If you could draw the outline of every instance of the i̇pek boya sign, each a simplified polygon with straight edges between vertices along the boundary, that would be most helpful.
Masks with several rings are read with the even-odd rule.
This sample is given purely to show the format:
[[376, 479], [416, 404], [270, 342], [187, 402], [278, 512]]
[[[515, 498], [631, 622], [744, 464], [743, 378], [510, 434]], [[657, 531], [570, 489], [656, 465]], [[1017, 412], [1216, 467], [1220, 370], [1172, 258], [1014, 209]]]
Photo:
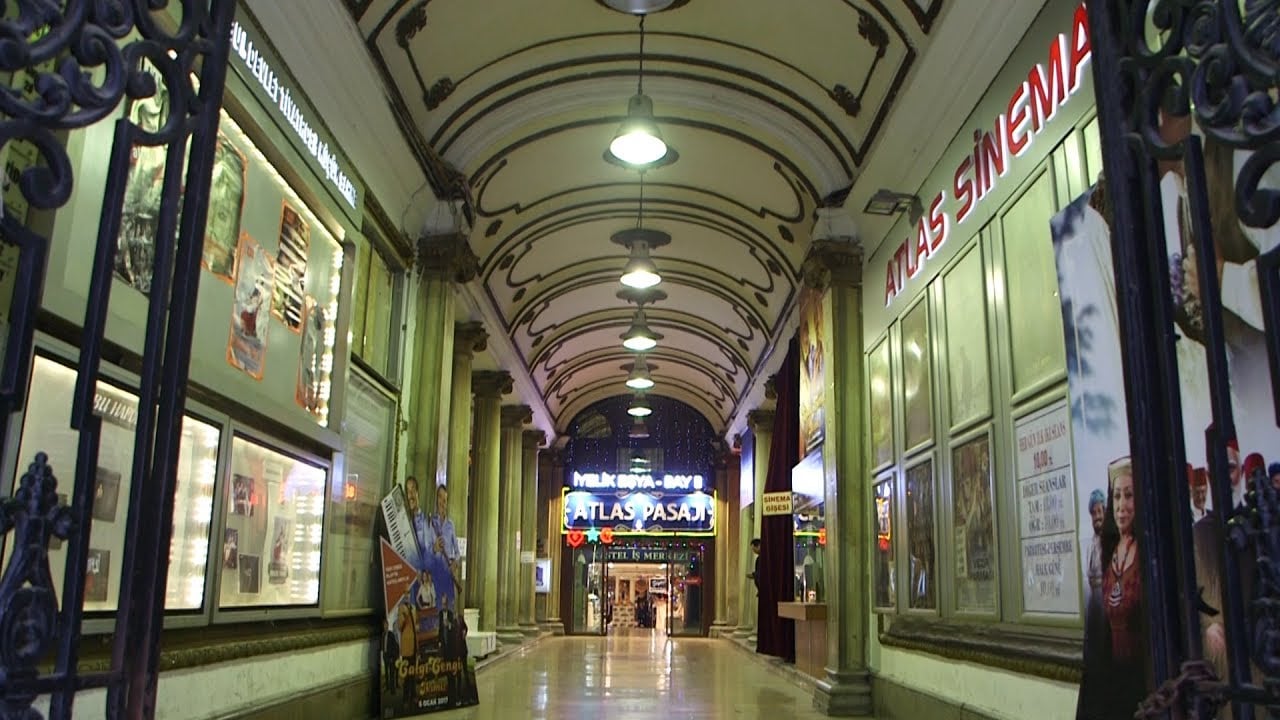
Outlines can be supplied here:
[[714, 519], [715, 511], [714, 495], [706, 491], [704, 478], [700, 475], [667, 475], [656, 477], [648, 474], [574, 473], [569, 487], [564, 488], [563, 531], [611, 529], [614, 535], [712, 535], [715, 531]]
[[999, 180], [1011, 170], [1015, 161], [1031, 148], [1036, 138], [1081, 86], [1091, 57], [1091, 44], [1085, 3], [1075, 9], [1070, 32], [1057, 35], [1049, 45], [1047, 61], [1033, 66], [1027, 76], [1012, 92], [1004, 112], [998, 115], [990, 129], [974, 129], [972, 151], [960, 161], [955, 170], [951, 188], [940, 190], [929, 203], [927, 210], [914, 227], [914, 236], [902, 241], [887, 261], [884, 301], [886, 308], [943, 248], [954, 228], [969, 219], [984, 200], [994, 193]]

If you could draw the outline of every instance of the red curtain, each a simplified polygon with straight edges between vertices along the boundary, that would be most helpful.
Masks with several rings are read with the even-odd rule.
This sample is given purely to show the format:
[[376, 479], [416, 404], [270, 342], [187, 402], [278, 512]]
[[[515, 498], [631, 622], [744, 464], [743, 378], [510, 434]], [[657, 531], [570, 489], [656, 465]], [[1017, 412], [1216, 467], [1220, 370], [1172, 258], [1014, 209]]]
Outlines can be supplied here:
[[[791, 515], [762, 517], [760, 561], [762, 578], [758, 607], [757, 630], [757, 652], [782, 658], [791, 662], [795, 660], [794, 621], [778, 617], [778, 602], [794, 600], [793, 519]], [[790, 492], [792, 468], [799, 463], [799, 354], [797, 340], [793, 338], [789, 344], [788, 352], [776, 380], [776, 407], [765, 492]]]

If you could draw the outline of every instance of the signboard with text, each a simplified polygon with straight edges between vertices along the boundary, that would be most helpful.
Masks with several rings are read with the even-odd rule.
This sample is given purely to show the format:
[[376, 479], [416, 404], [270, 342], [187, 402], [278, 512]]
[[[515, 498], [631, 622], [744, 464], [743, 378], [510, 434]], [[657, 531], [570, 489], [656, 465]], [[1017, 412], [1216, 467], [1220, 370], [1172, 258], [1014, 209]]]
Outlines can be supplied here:
[[763, 516], [791, 515], [793, 510], [792, 491], [783, 491], [781, 492], [764, 493], [762, 498]]
[[714, 496], [701, 491], [684, 494], [668, 493], [660, 491], [635, 491], [595, 492], [565, 489], [563, 529], [567, 531], [612, 528], [614, 535], [648, 535], [653, 534], [708, 535], [714, 534]]
[[1076, 551], [1075, 485], [1072, 470], [1072, 450], [1069, 430], [1070, 418], [1066, 402], [1062, 401], [1017, 420], [1015, 431], [1016, 452], [1015, 465], [1018, 500], [1024, 607], [1025, 611], [1078, 615], [1080, 599], [1079, 575]]

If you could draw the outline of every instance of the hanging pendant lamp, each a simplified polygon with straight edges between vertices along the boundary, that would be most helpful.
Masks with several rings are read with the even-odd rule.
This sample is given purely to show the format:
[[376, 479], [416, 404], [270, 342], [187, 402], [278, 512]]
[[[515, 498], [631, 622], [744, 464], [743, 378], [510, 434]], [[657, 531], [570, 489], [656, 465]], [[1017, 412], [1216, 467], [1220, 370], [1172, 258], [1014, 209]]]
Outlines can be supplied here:
[[628, 378], [625, 383], [627, 387], [637, 390], [646, 390], [656, 385], [650, 376], [650, 369], [646, 362], [644, 354], [640, 354], [636, 357], [636, 361], [630, 366], [630, 372]]
[[652, 349], [663, 336], [651, 330], [648, 326], [643, 308], [637, 310], [630, 328], [620, 336], [622, 338], [624, 347], [633, 351], [642, 352]]
[[643, 418], [652, 414], [652, 408], [647, 399], [643, 393], [637, 392], [627, 412], [630, 415], [637, 418]]
[[615, 134], [605, 153], [606, 161], [634, 169], [644, 169], [669, 164], [679, 156], [664, 140], [654, 117], [652, 100], [643, 92], [644, 52], [644, 27], [645, 15], [640, 15], [640, 54], [637, 92], [628, 101], [627, 116]]

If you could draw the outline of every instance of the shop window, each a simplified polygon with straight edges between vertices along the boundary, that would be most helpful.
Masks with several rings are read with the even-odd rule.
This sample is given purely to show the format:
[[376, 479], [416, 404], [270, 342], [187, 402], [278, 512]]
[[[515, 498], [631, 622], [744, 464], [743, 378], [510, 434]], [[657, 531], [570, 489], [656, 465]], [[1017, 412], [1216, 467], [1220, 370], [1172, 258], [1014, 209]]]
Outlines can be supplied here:
[[367, 611], [376, 606], [381, 596], [375, 570], [378, 566], [376, 531], [379, 501], [390, 490], [392, 474], [392, 444], [395, 436], [396, 400], [358, 370], [353, 369], [347, 387], [344, 438], [346, 443], [344, 473], [335, 473], [330, 483], [324, 594], [324, 609], [327, 614], [351, 611]]
[[[121, 386], [99, 380], [95, 395], [95, 412], [103, 420], [95, 481], [84, 608], [90, 612], [114, 612], [117, 608], [130, 496], [138, 397]], [[166, 611], [199, 611], [204, 605], [206, 569], [209, 557], [210, 529], [221, 430], [216, 426], [187, 415], [183, 422], [167, 582]], [[77, 371], [55, 360], [38, 354], [34, 362], [27, 405], [23, 419], [14, 489], [36, 453], [45, 451], [58, 481], [60, 503], [68, 505], [74, 481], [79, 434], [69, 424]], [[55, 538], [50, 544], [49, 563], [53, 578], [64, 577], [66, 552], [63, 542]]]
[[953, 430], [967, 426], [988, 416], [990, 412], [990, 376], [988, 352], [988, 338], [983, 260], [980, 245], [976, 242], [946, 274], [943, 283], [946, 324], [946, 362], [950, 402], [949, 425]]
[[367, 240], [362, 238], [357, 241], [358, 256], [356, 260], [355, 301], [352, 323], [353, 352], [370, 368], [384, 378], [390, 378], [395, 374], [399, 351], [400, 335], [397, 322], [402, 272], [390, 265], [379, 251]]
[[319, 462], [274, 450], [242, 436], [232, 438], [229, 475], [224, 485], [222, 515], [222, 547], [219, 583], [219, 608], [310, 606], [318, 604], [325, 495], [329, 469]]

